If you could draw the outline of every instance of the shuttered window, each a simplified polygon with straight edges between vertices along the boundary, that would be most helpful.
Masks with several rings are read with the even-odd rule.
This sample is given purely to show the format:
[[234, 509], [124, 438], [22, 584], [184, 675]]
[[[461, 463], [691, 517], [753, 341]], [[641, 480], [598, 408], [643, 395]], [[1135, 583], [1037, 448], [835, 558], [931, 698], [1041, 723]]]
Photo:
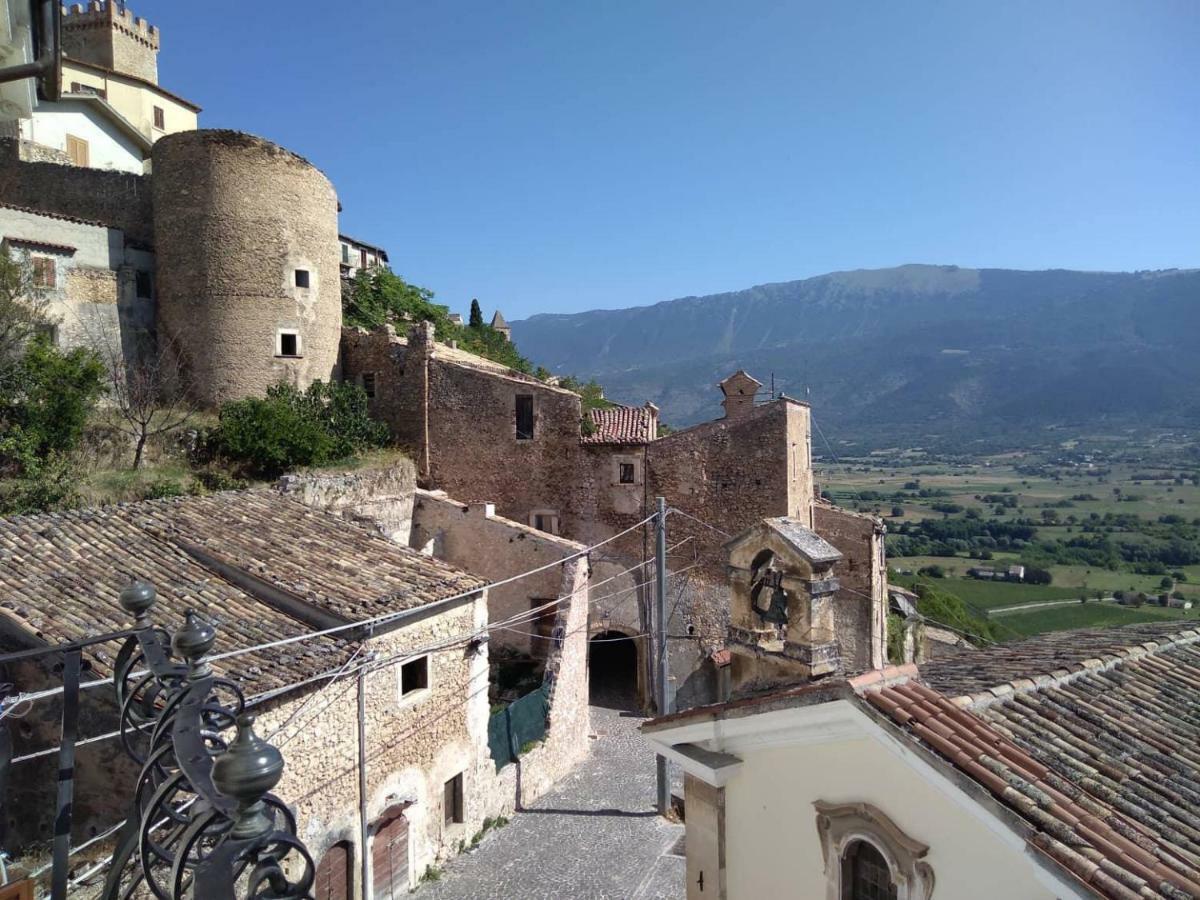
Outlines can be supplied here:
[[88, 167], [90, 160], [89, 146], [87, 141], [81, 138], [68, 134], [66, 137], [66, 152], [73, 165], [84, 167]]
[[32, 261], [33, 267], [33, 283], [35, 287], [52, 288], [56, 287], [56, 263], [53, 258], [45, 257], [33, 257]]
[[316, 871], [314, 887], [315, 900], [349, 900], [352, 896], [353, 874], [353, 856], [350, 843], [343, 841], [332, 846], [321, 859]]
[[154, 127], [161, 130], [165, 129], [165, 113], [163, 107], [153, 106], [153, 121]]
[[444, 821], [446, 825], [464, 823], [463, 773], [459, 773], [444, 784]]
[[372, 844], [372, 897], [377, 900], [408, 900], [408, 823], [400, 810], [382, 818], [376, 828]]

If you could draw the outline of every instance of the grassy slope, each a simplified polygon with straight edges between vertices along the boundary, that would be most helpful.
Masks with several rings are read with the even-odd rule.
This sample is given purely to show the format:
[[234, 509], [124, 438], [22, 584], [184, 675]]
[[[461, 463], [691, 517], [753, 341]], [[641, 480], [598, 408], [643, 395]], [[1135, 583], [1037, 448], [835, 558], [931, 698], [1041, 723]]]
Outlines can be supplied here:
[[1145, 606], [1139, 609], [1126, 608], [1113, 604], [1101, 604], [1091, 603], [1037, 610], [1003, 616], [1003, 624], [1002, 633], [1005, 640], [1029, 636], [1044, 632], [1089, 627], [1111, 626], [1177, 619], [1198, 620], [1197, 610], [1179, 610]]

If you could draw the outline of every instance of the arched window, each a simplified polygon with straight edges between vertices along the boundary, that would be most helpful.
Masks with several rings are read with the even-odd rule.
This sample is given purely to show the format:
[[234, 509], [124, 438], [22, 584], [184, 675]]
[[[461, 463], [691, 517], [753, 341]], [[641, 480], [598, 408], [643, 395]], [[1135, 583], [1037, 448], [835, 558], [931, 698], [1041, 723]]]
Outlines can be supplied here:
[[907, 834], [881, 810], [867, 803], [834, 804], [816, 800], [817, 829], [825, 862], [827, 881], [826, 900], [931, 900], [935, 883], [934, 871], [925, 860], [929, 847]]
[[841, 886], [842, 900], [897, 900], [897, 892], [890, 867], [884, 856], [869, 841], [857, 840], [848, 846], [843, 856]]

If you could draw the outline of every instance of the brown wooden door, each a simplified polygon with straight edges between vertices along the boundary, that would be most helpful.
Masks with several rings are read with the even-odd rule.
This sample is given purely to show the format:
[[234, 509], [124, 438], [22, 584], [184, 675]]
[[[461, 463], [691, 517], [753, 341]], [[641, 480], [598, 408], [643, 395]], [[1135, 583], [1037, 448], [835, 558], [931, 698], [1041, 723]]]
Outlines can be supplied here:
[[372, 897], [376, 900], [400, 900], [407, 897], [409, 890], [408, 865], [408, 823], [401, 810], [383, 815], [377, 825], [372, 843]]
[[352, 893], [352, 868], [353, 856], [348, 842], [343, 841], [334, 845], [323, 855], [316, 871], [314, 890], [316, 900], [350, 900]]

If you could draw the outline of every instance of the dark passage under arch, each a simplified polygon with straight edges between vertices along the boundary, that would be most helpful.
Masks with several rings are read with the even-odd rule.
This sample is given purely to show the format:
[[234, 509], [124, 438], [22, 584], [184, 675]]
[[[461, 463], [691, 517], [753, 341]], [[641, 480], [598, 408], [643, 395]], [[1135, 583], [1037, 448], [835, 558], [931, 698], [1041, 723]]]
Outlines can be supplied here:
[[594, 635], [589, 642], [589, 662], [590, 700], [593, 705], [616, 709], [631, 710], [637, 707], [637, 678], [638, 652], [634, 639], [616, 631], [603, 631]]

